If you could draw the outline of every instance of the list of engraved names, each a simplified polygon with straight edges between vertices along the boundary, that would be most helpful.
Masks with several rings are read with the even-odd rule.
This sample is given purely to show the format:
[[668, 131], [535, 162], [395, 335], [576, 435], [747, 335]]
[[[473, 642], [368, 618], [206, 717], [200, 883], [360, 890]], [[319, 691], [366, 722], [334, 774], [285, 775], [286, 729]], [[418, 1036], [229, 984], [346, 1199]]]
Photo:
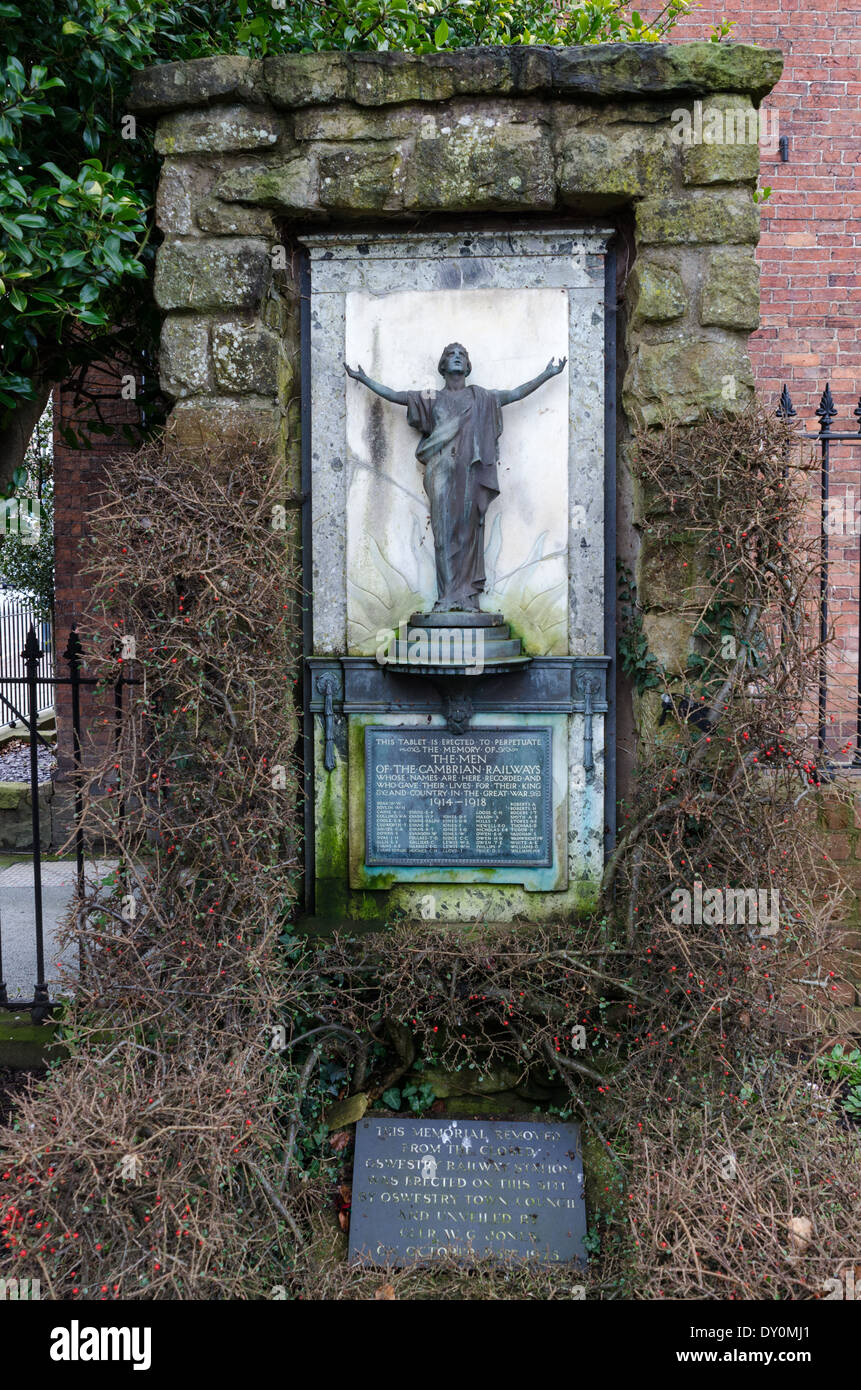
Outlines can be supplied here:
[[459, 736], [442, 730], [416, 730], [369, 727], [366, 733], [367, 862], [371, 864], [464, 865], [549, 865], [551, 861], [551, 730], [545, 727], [526, 730], [477, 728]]

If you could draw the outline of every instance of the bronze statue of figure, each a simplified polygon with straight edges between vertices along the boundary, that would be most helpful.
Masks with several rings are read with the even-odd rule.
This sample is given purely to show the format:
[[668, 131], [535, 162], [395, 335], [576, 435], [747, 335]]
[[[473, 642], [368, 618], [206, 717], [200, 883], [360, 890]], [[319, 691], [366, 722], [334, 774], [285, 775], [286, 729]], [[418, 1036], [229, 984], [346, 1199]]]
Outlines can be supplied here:
[[523, 385], [505, 391], [465, 385], [472, 368], [468, 353], [459, 342], [445, 346], [437, 368], [445, 381], [443, 390], [395, 391], [370, 379], [361, 366], [354, 370], [345, 364], [347, 374], [390, 402], [406, 406], [408, 423], [423, 435], [415, 455], [424, 466], [424, 485], [430, 504], [430, 517], [434, 541], [438, 595], [433, 612], [479, 612], [478, 596], [485, 590], [484, 543], [484, 520], [488, 505], [498, 493], [498, 439], [502, 432], [502, 407], [525, 397], [563, 370], [567, 359], [551, 360], [542, 373]]

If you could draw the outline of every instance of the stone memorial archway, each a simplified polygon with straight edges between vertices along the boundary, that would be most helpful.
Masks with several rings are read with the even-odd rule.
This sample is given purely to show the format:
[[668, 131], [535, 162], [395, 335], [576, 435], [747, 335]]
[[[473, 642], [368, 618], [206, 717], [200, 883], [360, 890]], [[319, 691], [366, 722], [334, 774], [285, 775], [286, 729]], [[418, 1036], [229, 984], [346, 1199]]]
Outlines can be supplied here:
[[[649, 508], [624, 469], [629, 429], [745, 407], [754, 392], [745, 339], [757, 322], [757, 143], [736, 136], [780, 75], [780, 54], [733, 43], [459, 51], [437, 55], [325, 53], [264, 59], [217, 58], [151, 68], [136, 81], [135, 109], [158, 117], [157, 146], [165, 158], [159, 189], [156, 295], [164, 316], [161, 367], [176, 436], [187, 443], [252, 430], [284, 459], [286, 494], [304, 502], [304, 533], [287, 531], [303, 552], [311, 609], [306, 637], [309, 801], [308, 907], [320, 916], [385, 919], [394, 909], [449, 921], [568, 916], [594, 904], [614, 805], [615, 685], [613, 627], [617, 511], [621, 553], [636, 560], [650, 646], [670, 671], [683, 669], [695, 615], [690, 575], [637, 538]], [[476, 623], [463, 619], [459, 663], [430, 655], [433, 624], [422, 623], [438, 596], [424, 482], [409, 417], [344, 375], [343, 360], [401, 392], [434, 391], [438, 353], [453, 339], [468, 345], [477, 386], [506, 391], [540, 373], [549, 358], [568, 358], [563, 374], [506, 411], [498, 461], [499, 492], [485, 508], [481, 608], [500, 615], [482, 674], [465, 670]], [[482, 766], [482, 777], [453, 771], [448, 789], [427, 769]]]

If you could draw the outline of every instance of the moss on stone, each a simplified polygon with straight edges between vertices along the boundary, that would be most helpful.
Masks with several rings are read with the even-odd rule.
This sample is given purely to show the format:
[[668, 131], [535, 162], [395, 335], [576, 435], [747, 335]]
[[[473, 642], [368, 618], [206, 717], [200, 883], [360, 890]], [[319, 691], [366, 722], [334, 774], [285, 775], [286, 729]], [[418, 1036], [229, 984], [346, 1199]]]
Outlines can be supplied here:
[[640, 245], [673, 244], [756, 243], [759, 235], [759, 210], [750, 193], [738, 191], [731, 193], [693, 193], [689, 195], [645, 199], [636, 207], [636, 236]]
[[456, 127], [447, 132], [444, 127], [436, 137], [417, 141], [414, 157], [407, 171], [406, 207], [425, 210], [512, 210], [520, 208], [547, 209], [554, 207], [556, 195], [552, 152], [548, 135], [541, 127], [530, 122], [515, 125], [465, 116]]
[[701, 614], [697, 611], [647, 612], [643, 618], [643, 629], [649, 649], [664, 668], [672, 675], [682, 675], [687, 668], [689, 656], [694, 649], [695, 640], [693, 634]]
[[759, 269], [752, 250], [744, 248], [722, 248], [713, 252], [709, 259], [702, 287], [700, 318], [701, 324], [751, 330], [759, 327]]
[[363, 1117], [368, 1107], [369, 1097], [366, 1093], [360, 1092], [335, 1103], [326, 1113], [325, 1122], [330, 1132], [355, 1123]]
[[749, 359], [741, 344], [731, 340], [699, 339], [690, 335], [683, 335], [667, 343], [638, 343], [628, 368], [623, 387], [623, 402], [629, 417], [648, 426], [657, 425], [667, 420], [692, 424], [710, 411], [734, 414], [746, 408], [752, 398], [754, 382]]
[[277, 55], [263, 60], [263, 73], [267, 95], [276, 106], [290, 108], [319, 105], [346, 99], [348, 94], [349, 55], [337, 52]]
[[159, 359], [161, 387], [170, 397], [177, 398], [211, 389], [211, 374], [209, 358], [209, 320], [181, 315], [171, 315], [163, 320]]
[[314, 158], [304, 154], [286, 158], [283, 163], [271, 165], [252, 165], [233, 169], [225, 174], [216, 185], [215, 194], [224, 202], [237, 202], [255, 205], [281, 213], [312, 213], [321, 211], [318, 196], [319, 182], [317, 164]]
[[630, 292], [634, 325], [644, 322], [667, 322], [679, 317], [687, 311], [688, 301], [681, 275], [678, 270], [671, 266], [646, 262], [635, 267], [631, 277]]
[[25, 782], [5, 781], [0, 783], [0, 810], [17, 810], [20, 804], [30, 804], [29, 785]]
[[579, 129], [570, 132], [562, 142], [558, 179], [559, 193], [563, 200], [571, 200], [583, 194], [627, 195], [640, 197], [669, 191], [672, 187], [678, 153], [665, 134], [629, 127], [609, 134]]
[[[295, 108], [348, 100], [363, 106], [394, 105], [410, 101], [439, 102], [458, 95], [500, 94], [595, 98], [652, 97], [680, 93], [740, 92], [757, 99], [769, 92], [781, 76], [782, 56], [779, 51], [740, 44], [686, 43], [682, 44], [644, 44], [612, 43], [560, 48], [520, 47], [472, 48], [419, 55], [401, 52], [326, 53], [274, 56], [264, 61], [265, 91], [276, 106]], [[151, 78], [149, 88], [142, 82], [139, 89], [152, 95], [155, 84]], [[163, 105], [167, 96], [162, 86], [158, 94]]]
[[356, 144], [345, 150], [338, 150], [321, 154], [319, 160], [319, 196], [321, 204], [327, 208], [360, 212], [395, 210], [402, 205], [404, 180], [404, 151], [400, 148], [380, 148], [379, 144]]
[[539, 1112], [539, 1107], [511, 1089], [497, 1093], [480, 1095], [474, 1094], [455, 1096], [442, 1101], [445, 1114], [454, 1117], [511, 1119], [530, 1118]]
[[493, 1095], [500, 1092], [516, 1090], [523, 1071], [497, 1064], [482, 1071], [475, 1069], [465, 1069], [461, 1071], [447, 1071], [428, 1067], [415, 1075], [415, 1081], [426, 1084], [432, 1088], [436, 1097], [440, 1099], [464, 1095]]
[[239, 322], [228, 322], [215, 325], [212, 336], [212, 356], [216, 382], [220, 388], [230, 392], [276, 396], [278, 392], [279, 362], [282, 350], [278, 338], [267, 329], [258, 325]]
[[196, 225], [203, 233], [220, 236], [261, 236], [272, 242], [278, 241], [279, 228], [275, 216], [267, 209], [225, 202], [217, 198], [200, 200], [194, 207], [194, 220]]
[[261, 241], [237, 238], [202, 239], [192, 242], [168, 241], [159, 248], [156, 265], [154, 293], [160, 309], [219, 309], [225, 307], [253, 309], [259, 305], [270, 276], [270, 261], [266, 245]]
[[618, 1191], [619, 1171], [608, 1152], [605, 1144], [598, 1135], [591, 1133], [583, 1127], [581, 1131], [581, 1146], [584, 1174], [584, 1185], [587, 1204], [591, 1213], [600, 1212], [609, 1214], [615, 1207], [614, 1191]]
[[134, 74], [129, 101], [130, 110], [156, 112], [207, 104], [213, 101], [230, 98], [259, 105], [264, 99], [262, 84], [263, 64], [259, 61], [235, 55], [223, 55], [178, 62], [157, 64]]
[[636, 568], [636, 580], [639, 600], [647, 609], [704, 606], [712, 599], [713, 591], [698, 566], [696, 558], [700, 538], [694, 532], [678, 532], [669, 544], [657, 540], [647, 530], [643, 537]]
[[280, 120], [274, 113], [240, 105], [230, 105], [175, 112], [165, 117], [159, 122], [155, 143], [157, 152], [170, 155], [191, 153], [228, 152], [251, 150], [276, 145], [280, 136]]
[[703, 185], [718, 183], [756, 182], [759, 174], [760, 160], [758, 143], [739, 142], [735, 143], [706, 143], [696, 144], [683, 151], [682, 160], [683, 179], [686, 184]]

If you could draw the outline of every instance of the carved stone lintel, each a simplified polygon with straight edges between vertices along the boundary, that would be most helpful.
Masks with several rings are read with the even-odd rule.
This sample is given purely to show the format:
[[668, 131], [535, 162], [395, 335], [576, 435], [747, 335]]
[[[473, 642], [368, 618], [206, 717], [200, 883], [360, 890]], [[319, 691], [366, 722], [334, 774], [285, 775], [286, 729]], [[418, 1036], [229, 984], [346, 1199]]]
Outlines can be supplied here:
[[333, 697], [337, 692], [339, 683], [335, 674], [331, 672], [324, 672], [316, 678], [316, 688], [324, 697], [323, 719], [325, 740], [324, 757], [324, 766], [327, 772], [331, 772], [335, 766], [334, 725], [334, 718]]

